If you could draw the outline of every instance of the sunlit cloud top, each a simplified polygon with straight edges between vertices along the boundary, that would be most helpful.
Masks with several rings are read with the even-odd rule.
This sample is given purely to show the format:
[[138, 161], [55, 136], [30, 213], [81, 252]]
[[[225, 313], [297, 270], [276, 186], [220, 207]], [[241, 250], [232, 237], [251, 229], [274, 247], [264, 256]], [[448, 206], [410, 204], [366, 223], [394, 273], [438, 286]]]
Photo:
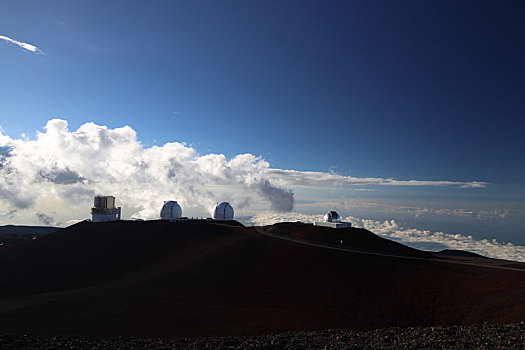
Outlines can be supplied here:
[[170, 142], [160, 146], [145, 147], [137, 138], [135, 130], [128, 126], [113, 129], [92, 123], [86, 123], [75, 131], [69, 131], [67, 120], [53, 119], [48, 121], [42, 132], [37, 132], [36, 139], [14, 139], [6, 135], [0, 130], [0, 203], [2, 212], [29, 211], [66, 218], [71, 209], [77, 207], [79, 211], [87, 212], [94, 194], [115, 194], [125, 205], [129, 215], [147, 219], [158, 217], [158, 210], [164, 200], [175, 199], [186, 208], [195, 208], [205, 211], [219, 200], [228, 200], [240, 210], [256, 203], [266, 203], [266, 208], [275, 212], [290, 212], [294, 207], [294, 188], [309, 188], [371, 185], [380, 186], [432, 186], [477, 187], [486, 185], [480, 182], [462, 182], [349, 177], [331, 173], [276, 169], [260, 156], [247, 153], [237, 155], [230, 159], [222, 154], [200, 154], [193, 148], [183, 143]]

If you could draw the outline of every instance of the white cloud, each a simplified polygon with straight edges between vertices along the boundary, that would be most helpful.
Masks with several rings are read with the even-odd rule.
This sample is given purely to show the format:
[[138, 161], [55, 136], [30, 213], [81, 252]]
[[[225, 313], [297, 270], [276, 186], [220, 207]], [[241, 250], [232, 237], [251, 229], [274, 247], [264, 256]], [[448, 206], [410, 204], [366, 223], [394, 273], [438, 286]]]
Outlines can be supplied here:
[[159, 146], [146, 147], [137, 139], [135, 130], [128, 126], [113, 129], [87, 122], [75, 131], [69, 131], [66, 120], [54, 119], [48, 121], [42, 132], [37, 132], [36, 139], [12, 139], [0, 130], [0, 212], [7, 212], [19, 219], [35, 217], [35, 213], [48, 214], [51, 209], [55, 221], [65, 222], [89, 217], [89, 209], [94, 194], [113, 194], [123, 205], [124, 217], [156, 218], [163, 201], [173, 199], [179, 201], [185, 210], [205, 212], [220, 200], [228, 200], [238, 208], [265, 203], [266, 207], [278, 211], [291, 211], [294, 206], [294, 187], [330, 187], [339, 186], [378, 185], [461, 186], [476, 187], [480, 182], [421, 181], [411, 180], [405, 181], [377, 178], [357, 178], [330, 173], [275, 169], [263, 158], [250, 154], [240, 154], [228, 160], [223, 154], [199, 154], [195, 149], [182, 143], [172, 142]]
[[471, 235], [453, 234], [408, 228], [400, 226], [395, 220], [391, 220], [382, 222], [372, 220], [360, 219], [349, 217], [346, 219], [355, 222], [358, 226], [363, 227], [386, 238], [398, 241], [412, 247], [425, 250], [436, 251], [444, 249], [456, 249], [473, 252], [488, 257], [525, 262], [525, 246], [518, 246], [511, 243], [503, 243], [499, 242], [495, 239], [490, 240], [484, 239], [475, 239]]
[[[373, 232], [381, 236], [401, 243], [414, 248], [430, 251], [437, 251], [445, 249], [456, 249], [473, 252], [481, 255], [494, 258], [525, 262], [525, 246], [520, 246], [509, 243], [501, 243], [494, 239], [490, 240], [484, 239], [476, 239], [469, 235], [455, 234], [449, 234], [441, 232], [433, 232], [429, 230], [422, 230], [411, 228], [402, 227], [394, 220], [389, 220], [382, 222], [366, 219], [362, 219], [349, 216], [343, 219], [346, 221], [350, 221], [354, 227], [361, 227]], [[298, 221], [309, 223], [322, 220], [322, 215], [310, 215], [294, 212], [284, 213], [262, 212], [250, 218], [249, 222], [257, 226], [268, 225], [279, 222], [291, 222]]]
[[280, 185], [287, 186], [329, 187], [346, 186], [380, 185], [393, 186], [457, 186], [463, 188], [480, 188], [488, 186], [486, 182], [473, 181], [465, 182], [450, 181], [408, 180], [397, 180], [389, 178], [362, 178], [340, 175], [335, 173], [331, 173], [304, 171], [276, 169], [268, 169], [268, 178]]
[[0, 35], [0, 39], [11, 43], [17, 45], [22, 48], [28, 51], [39, 54], [43, 53], [40, 49], [35, 46], [28, 43], [21, 42], [10, 38], [6, 36]]
[[0, 202], [7, 208], [45, 213], [48, 209], [62, 211], [60, 222], [78, 218], [66, 217], [72, 206], [83, 207], [86, 218], [94, 194], [115, 194], [131, 216], [146, 218], [156, 218], [163, 200], [175, 198], [186, 208], [197, 208], [205, 212], [219, 200], [226, 199], [241, 207], [251, 202], [253, 196], [267, 200], [273, 209], [290, 210], [293, 206], [293, 193], [273, 185], [264, 177], [269, 164], [261, 158], [250, 154], [240, 154], [229, 160], [222, 154], [200, 155], [191, 147], [175, 142], [146, 148], [137, 140], [135, 131], [128, 126], [113, 129], [87, 122], [75, 131], [69, 131], [67, 121], [54, 119], [49, 121], [42, 132], [38, 132], [35, 140], [12, 139], [0, 132]]
[[[398, 217], [428, 218], [445, 217], [466, 218], [474, 220], [516, 219], [525, 217], [525, 210], [514, 207], [516, 206], [494, 208], [494, 203], [489, 204], [492, 208], [479, 209], [479, 203], [476, 203], [469, 208], [461, 207], [443, 207], [444, 204], [451, 204], [449, 203], [440, 203], [436, 201], [425, 201], [422, 206], [401, 204], [407, 200], [400, 201], [395, 199], [391, 200], [383, 198], [364, 199], [362, 198], [353, 198], [351, 197], [322, 199], [314, 198], [304, 203], [298, 202], [296, 209], [302, 212], [312, 213], [312, 209], [316, 211], [320, 208], [332, 208], [344, 212], [351, 212], [359, 216], [369, 216], [372, 209], [374, 215], [380, 214], [384, 217]], [[438, 207], [432, 207], [429, 205], [442, 205]], [[361, 189], [357, 188], [352, 191], [358, 191]]]

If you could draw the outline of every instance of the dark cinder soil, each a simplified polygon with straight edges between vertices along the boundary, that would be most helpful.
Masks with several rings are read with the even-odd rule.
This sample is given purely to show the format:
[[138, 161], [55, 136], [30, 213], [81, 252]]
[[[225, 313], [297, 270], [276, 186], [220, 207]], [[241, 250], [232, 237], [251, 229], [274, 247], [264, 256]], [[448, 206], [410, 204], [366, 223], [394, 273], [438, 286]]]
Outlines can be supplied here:
[[265, 231], [272, 234], [302, 239], [314, 242], [319, 242], [337, 246], [359, 250], [370, 251], [370, 250], [378, 252], [424, 258], [436, 258], [430, 253], [411, 248], [399, 243], [380, 237], [365, 229], [352, 227], [341, 229], [336, 229], [309, 224], [299, 223], [286, 223], [277, 223], [273, 225], [265, 227]]
[[[260, 335], [272, 333], [332, 329], [352, 329], [362, 331], [392, 327], [464, 326], [486, 322], [506, 324], [525, 320], [525, 271], [507, 270], [444, 262], [434, 258], [426, 260], [417, 251], [383, 239], [365, 230], [350, 230], [345, 233], [345, 243], [350, 247], [366, 246], [366, 250], [402, 254], [404, 258], [357, 253], [307, 245], [262, 234], [253, 228], [214, 222], [171, 223], [163, 221], [104, 223], [83, 222], [33, 241], [0, 248], [0, 334], [31, 334], [37, 336], [58, 336], [111, 337], [115, 336], [152, 337], [196, 337]], [[309, 241], [331, 239], [342, 232], [301, 224], [275, 225], [275, 234], [297, 236]]]
[[183, 338], [146, 338], [118, 337], [93, 339], [74, 337], [37, 337], [25, 335], [15, 336], [0, 336], [0, 349], [95, 349], [105, 349], [109, 350], [118, 349], [226, 349], [308, 349], [522, 349], [525, 345], [525, 325], [521, 323], [504, 325], [488, 324], [464, 326], [418, 328], [391, 328], [369, 331], [331, 330], [307, 332], [290, 332], [257, 336], [235, 337]]

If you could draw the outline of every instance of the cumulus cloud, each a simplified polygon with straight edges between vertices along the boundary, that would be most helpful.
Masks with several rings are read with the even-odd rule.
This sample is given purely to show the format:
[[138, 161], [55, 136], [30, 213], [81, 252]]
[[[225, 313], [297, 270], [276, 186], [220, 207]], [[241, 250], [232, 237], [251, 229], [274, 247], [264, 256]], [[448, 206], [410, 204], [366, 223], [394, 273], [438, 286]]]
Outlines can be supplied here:
[[[487, 257], [525, 262], [525, 246], [520, 246], [509, 243], [503, 243], [499, 242], [495, 239], [490, 240], [484, 239], [475, 239], [471, 235], [453, 234], [403, 227], [398, 224], [395, 220], [389, 220], [382, 222], [368, 219], [364, 219], [348, 216], [342, 220], [351, 222], [354, 227], [361, 227], [373, 232], [385, 238], [393, 240], [414, 248], [430, 251], [437, 251], [445, 249], [456, 249], [476, 253]], [[310, 215], [293, 212], [284, 214], [268, 212], [264, 212], [251, 217], [248, 221], [252, 224], [259, 226], [268, 225], [279, 222], [291, 222], [298, 221], [309, 223], [322, 220], [322, 215]]]
[[39, 54], [43, 53], [40, 49], [35, 46], [28, 43], [23, 42], [15, 40], [6, 36], [0, 35], [0, 39], [16, 45], [27, 51]]
[[503, 243], [499, 242], [495, 239], [490, 240], [484, 239], [479, 240], [474, 238], [470, 235], [456, 234], [451, 234], [440, 232], [433, 232], [429, 230], [424, 230], [402, 227], [395, 220], [391, 220], [382, 222], [371, 220], [353, 218], [348, 217], [358, 225], [389, 239], [396, 240], [407, 245], [415, 248], [433, 251], [434, 250], [441, 250], [443, 246], [449, 249], [456, 249], [468, 251], [494, 258], [504, 259], [518, 261], [525, 261], [525, 247], [515, 245], [511, 243]]
[[194, 148], [182, 143], [170, 142], [160, 146], [145, 147], [137, 138], [135, 130], [128, 126], [113, 129], [88, 122], [73, 132], [69, 130], [67, 120], [51, 119], [35, 139], [12, 139], [0, 130], [0, 211], [31, 209], [35, 212], [45, 212], [51, 207], [63, 221], [80, 218], [78, 213], [76, 217], [67, 217], [75, 211], [87, 217], [93, 194], [114, 194], [123, 205], [128, 217], [132, 216], [146, 219], [158, 217], [158, 211], [164, 200], [175, 199], [185, 208], [205, 212], [218, 201], [226, 200], [240, 207], [263, 202], [273, 211], [288, 212], [294, 208], [294, 187], [322, 187], [370, 185], [401, 185], [475, 187], [486, 185], [480, 182], [424, 181], [412, 180], [405, 181], [377, 178], [359, 178], [339, 175], [334, 173], [306, 172], [271, 168], [269, 163], [260, 157], [250, 154], [240, 154], [228, 160], [224, 154], [199, 154]]
[[271, 185], [267, 179], [262, 181], [252, 184], [252, 188], [256, 190], [259, 193], [265, 198], [270, 201], [272, 209], [278, 212], [288, 212], [292, 210], [294, 206], [294, 194], [292, 190], [288, 190]]
[[205, 210], [220, 200], [226, 199], [242, 207], [252, 202], [254, 196], [267, 200], [272, 210], [292, 210], [294, 201], [292, 191], [271, 185], [265, 174], [270, 165], [262, 158], [249, 154], [242, 154], [229, 159], [221, 154], [200, 155], [193, 148], [181, 143], [167, 143], [161, 146], [145, 147], [137, 140], [135, 131], [128, 126], [113, 129], [87, 122], [75, 131], [69, 131], [67, 121], [54, 119], [47, 122], [42, 132], [38, 132], [35, 140], [12, 139], [0, 132], [0, 199], [10, 207], [24, 209], [37, 205], [45, 198], [47, 205], [56, 205], [63, 202], [77, 205], [90, 206], [93, 194], [112, 194], [134, 211], [130, 216], [146, 218], [156, 218], [163, 200], [175, 198], [186, 208], [201, 208]]
[[40, 223], [45, 225], [48, 226], [54, 225], [55, 223], [54, 219], [50, 216], [47, 215], [43, 213], [36, 213], [37, 218]]
[[282, 213], [268, 212], [262, 212], [257, 214], [250, 217], [247, 222], [256, 226], [264, 226], [282, 222], [298, 222], [311, 223], [323, 220], [324, 214], [320, 215], [313, 215], [295, 212]]

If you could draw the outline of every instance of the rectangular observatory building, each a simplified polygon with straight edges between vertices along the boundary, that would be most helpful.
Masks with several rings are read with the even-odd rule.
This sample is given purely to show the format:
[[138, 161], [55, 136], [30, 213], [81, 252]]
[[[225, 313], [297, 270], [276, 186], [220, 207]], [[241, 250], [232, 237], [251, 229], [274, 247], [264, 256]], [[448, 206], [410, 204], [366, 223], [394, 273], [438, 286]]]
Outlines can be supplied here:
[[115, 196], [94, 196], [94, 207], [91, 209], [92, 219], [93, 222], [98, 222], [113, 221], [120, 220], [121, 216], [121, 207], [115, 207]]

